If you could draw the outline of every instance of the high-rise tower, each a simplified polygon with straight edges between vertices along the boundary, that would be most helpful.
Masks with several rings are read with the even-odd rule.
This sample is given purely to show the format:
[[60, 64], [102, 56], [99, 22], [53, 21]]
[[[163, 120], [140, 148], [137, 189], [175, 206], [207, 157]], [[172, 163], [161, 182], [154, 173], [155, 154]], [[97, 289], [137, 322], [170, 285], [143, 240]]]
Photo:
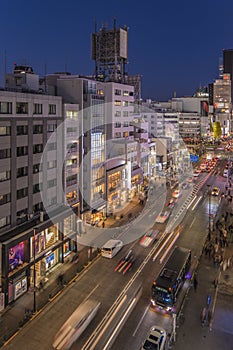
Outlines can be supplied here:
[[[224, 49], [223, 52], [223, 73], [229, 73], [231, 81], [232, 81], [233, 75], [233, 49]], [[233, 102], [233, 87], [231, 84], [231, 99]]]

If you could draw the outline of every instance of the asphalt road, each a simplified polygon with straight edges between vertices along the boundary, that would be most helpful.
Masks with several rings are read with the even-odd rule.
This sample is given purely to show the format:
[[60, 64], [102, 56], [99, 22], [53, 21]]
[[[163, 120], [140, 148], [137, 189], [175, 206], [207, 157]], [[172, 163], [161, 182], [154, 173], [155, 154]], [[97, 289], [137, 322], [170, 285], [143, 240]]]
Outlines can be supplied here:
[[[149, 252], [151, 248], [144, 249], [139, 245], [138, 240], [124, 247], [122, 251], [115, 257], [111, 260], [100, 258], [72, 285], [63, 293], [37, 317], [26, 325], [16, 337], [5, 347], [6, 349], [41, 350], [52, 349], [52, 344], [54, 336], [65, 321], [81, 302], [89, 297], [99, 300], [101, 302], [101, 306], [96, 316], [87, 329], [71, 349], [81, 349], [87, 340], [121, 292], [124, 287], [140, 266]], [[112, 349], [139, 349], [146, 334], [151, 325], [159, 323], [164, 326], [167, 331], [170, 331], [172, 322], [170, 317], [155, 313], [148, 309], [149, 303], [152, 280], [158, 273], [161, 268], [158, 258], [154, 263], [151, 258], [137, 277], [143, 283], [143, 292], [141, 298], [114, 344]], [[192, 264], [195, 266], [207, 235], [209, 204], [206, 187], [203, 187], [198, 194], [200, 197], [199, 203], [195, 207], [198, 197], [194, 200], [193, 204], [189, 207], [186, 215], [183, 220], [184, 229], [176, 242], [177, 245], [183, 246], [191, 249], [193, 257]], [[131, 271], [124, 276], [116, 271], [114, 274], [114, 269], [118, 261], [126, 254], [129, 249], [133, 249], [136, 260]], [[149, 215], [151, 214], [151, 224], [154, 220], [157, 213], [151, 203], [147, 213], [142, 218], [142, 222], [137, 221], [135, 228], [144, 232], [144, 220], [148, 220]], [[188, 196], [183, 195], [179, 200], [180, 204], [177, 208], [178, 212], [183, 207]], [[212, 212], [217, 209], [218, 203], [218, 198], [211, 198]], [[221, 178], [211, 177], [209, 183], [211, 184], [219, 180], [222, 185]], [[127, 234], [133, 234], [128, 229]], [[200, 182], [204, 175], [200, 175]], [[162, 224], [161, 229], [166, 228]]]

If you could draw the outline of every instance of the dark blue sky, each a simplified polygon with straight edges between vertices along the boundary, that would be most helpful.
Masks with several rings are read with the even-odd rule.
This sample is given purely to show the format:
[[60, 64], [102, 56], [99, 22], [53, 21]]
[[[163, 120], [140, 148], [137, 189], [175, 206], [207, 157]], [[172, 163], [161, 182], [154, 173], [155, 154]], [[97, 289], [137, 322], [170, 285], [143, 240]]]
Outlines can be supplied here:
[[143, 98], [150, 98], [162, 101], [172, 97], [174, 91], [180, 96], [191, 95], [200, 84], [205, 85], [213, 81], [218, 75], [218, 60], [222, 53], [222, 48], [233, 48], [233, 0], [197, 0], [193, 1], [187, 0], [151, 0], [138, 2], [130, 0], [107, 1], [103, 0], [88, 0], [84, 1], [72, 0], [1, 0], [0, 15], [0, 81], [3, 86], [4, 66], [4, 56], [6, 51], [7, 72], [12, 72], [14, 61], [18, 64], [23, 63], [31, 65], [36, 73], [42, 76], [45, 72], [50, 73], [67, 70], [73, 74], [94, 74], [94, 63], [91, 59], [91, 34], [94, 29], [94, 19], [96, 18], [99, 30], [102, 21], [112, 27], [114, 15], [116, 16], [118, 26], [128, 25], [129, 29], [129, 62], [127, 70], [131, 74], [142, 74], [142, 92]]

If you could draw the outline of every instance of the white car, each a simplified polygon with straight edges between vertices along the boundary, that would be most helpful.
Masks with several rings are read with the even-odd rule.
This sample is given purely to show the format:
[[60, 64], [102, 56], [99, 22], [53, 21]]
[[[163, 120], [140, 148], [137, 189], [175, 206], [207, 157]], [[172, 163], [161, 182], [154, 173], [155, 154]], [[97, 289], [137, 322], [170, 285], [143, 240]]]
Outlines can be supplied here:
[[168, 218], [169, 218], [170, 214], [170, 212], [168, 211], [163, 211], [165, 212], [161, 212], [157, 217], [155, 221], [157, 223], [165, 223]]
[[193, 177], [199, 177], [200, 176], [200, 172], [199, 171], [195, 171], [193, 174]]
[[165, 330], [162, 327], [158, 326], [153, 326], [148, 333], [148, 334], [142, 346], [141, 350], [154, 350], [152, 349], [159, 350], [164, 350], [165, 348], [166, 339], [167, 335]]

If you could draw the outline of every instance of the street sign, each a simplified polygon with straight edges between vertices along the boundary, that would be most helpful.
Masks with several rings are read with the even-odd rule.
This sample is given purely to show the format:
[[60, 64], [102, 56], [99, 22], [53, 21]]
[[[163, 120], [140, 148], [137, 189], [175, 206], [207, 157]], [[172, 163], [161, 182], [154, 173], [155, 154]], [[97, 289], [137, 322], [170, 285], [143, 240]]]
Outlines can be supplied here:
[[198, 162], [199, 156], [197, 155], [190, 155], [190, 161], [193, 162]]

